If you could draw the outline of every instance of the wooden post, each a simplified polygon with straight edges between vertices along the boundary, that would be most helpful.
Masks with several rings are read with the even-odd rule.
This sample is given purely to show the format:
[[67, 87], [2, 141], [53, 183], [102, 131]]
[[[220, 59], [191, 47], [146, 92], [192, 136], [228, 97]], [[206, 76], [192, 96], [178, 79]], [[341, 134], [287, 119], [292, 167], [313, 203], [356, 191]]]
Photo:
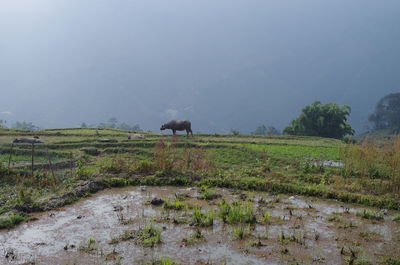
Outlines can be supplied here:
[[33, 178], [34, 168], [34, 143], [32, 143], [32, 159], [31, 172]]
[[48, 158], [49, 164], [52, 174], [54, 180], [55, 180], [55, 176], [51, 160], [49, 152], [47, 147], [46, 146], [46, 150]]
[[8, 164], [8, 170], [10, 168], [12, 155], [14, 144], [15, 143], [12, 143], [10, 153]]

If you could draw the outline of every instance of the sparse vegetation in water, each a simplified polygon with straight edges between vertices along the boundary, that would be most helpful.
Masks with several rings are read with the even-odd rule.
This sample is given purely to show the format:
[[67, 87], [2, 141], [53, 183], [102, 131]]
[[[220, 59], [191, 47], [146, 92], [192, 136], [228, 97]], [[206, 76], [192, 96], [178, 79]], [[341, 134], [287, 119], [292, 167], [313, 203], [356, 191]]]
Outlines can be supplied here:
[[236, 201], [231, 204], [228, 203], [224, 201], [223, 201], [219, 203], [219, 215], [223, 221], [223, 222], [231, 224], [246, 223], [250, 224], [254, 224], [257, 222], [256, 215], [253, 209], [253, 206], [251, 202], [242, 202]]
[[175, 210], [179, 211], [181, 210], [185, 210], [189, 209], [189, 205], [188, 204], [181, 201], [177, 199], [173, 200], [175, 201], [165, 200], [164, 201], [163, 207], [166, 209], [171, 210]]
[[294, 242], [300, 244], [300, 245], [304, 245], [305, 243], [305, 235], [299, 231], [292, 231], [291, 233], [285, 234], [284, 230], [283, 232], [282, 230], [278, 235], [278, 242], [280, 242], [282, 244], [286, 244], [290, 242]]
[[378, 234], [374, 232], [368, 231], [361, 231], [359, 234], [360, 237], [367, 241], [370, 241], [376, 239], [378, 236]]
[[[379, 249], [375, 252], [371, 252], [372, 245], [384, 243], [394, 247], [398, 245], [398, 241], [390, 241], [383, 236], [377, 237], [368, 233], [361, 233], [365, 225], [370, 226], [370, 221], [356, 217], [360, 229], [348, 230], [339, 230], [322, 217], [332, 209], [345, 209], [346, 204], [298, 196], [295, 201], [288, 196], [282, 194], [280, 202], [273, 205], [263, 206], [262, 210], [256, 211], [257, 225], [242, 223], [227, 225], [214, 219], [214, 228], [204, 228], [195, 225], [193, 221], [190, 225], [174, 225], [172, 221], [181, 217], [190, 221], [192, 212], [167, 210], [162, 207], [154, 207], [145, 203], [146, 198], [162, 198], [167, 194], [174, 200], [171, 195], [183, 191], [188, 192], [191, 197], [190, 202], [194, 205], [203, 205], [203, 214], [212, 209], [216, 211], [219, 207], [218, 203], [196, 200], [197, 189], [177, 187], [137, 187], [133, 188], [114, 189], [105, 192], [106, 200], [102, 195], [92, 197], [96, 203], [106, 201], [113, 207], [104, 207], [104, 211], [113, 214], [117, 212], [125, 212], [130, 217], [129, 210], [133, 213], [149, 209], [150, 214], [158, 217], [161, 212], [169, 212], [168, 224], [163, 224], [162, 229], [168, 229], [162, 235], [163, 247], [158, 247], [154, 244], [155, 250], [145, 249], [133, 244], [141, 245], [138, 239], [139, 229], [132, 230], [138, 226], [142, 227], [146, 219], [135, 213], [135, 222], [128, 226], [121, 225], [116, 218], [99, 220], [103, 224], [111, 225], [113, 231], [122, 231], [112, 236], [107, 243], [114, 244], [104, 246], [104, 242], [98, 242], [96, 237], [97, 251], [90, 252], [86, 241], [84, 247], [88, 254], [78, 254], [85, 258], [96, 258], [101, 262], [106, 261], [117, 264], [131, 260], [133, 254], [136, 262], [140, 259], [142, 265], [152, 258], [154, 251], [167, 248], [171, 250], [168, 254], [179, 258], [181, 262], [186, 263], [192, 260], [190, 252], [185, 254], [185, 248], [196, 251], [196, 258], [206, 260], [208, 253], [204, 250], [215, 247], [219, 248], [221, 243], [228, 253], [233, 250], [237, 252], [237, 247], [246, 254], [241, 255], [239, 260], [248, 260], [246, 255], [251, 255], [252, 259], [263, 262], [264, 257], [258, 254], [272, 249], [276, 252], [270, 256], [271, 262], [277, 262], [281, 260], [294, 262], [300, 250], [302, 257], [308, 257], [300, 262], [329, 263], [328, 257], [325, 262], [318, 249], [308, 246], [328, 243], [324, 252], [328, 251], [334, 255], [336, 260], [341, 260], [347, 264], [350, 260], [349, 245], [359, 249], [360, 253], [352, 262], [368, 257], [373, 264], [383, 263], [383, 258], [394, 252]], [[385, 222], [375, 222], [373, 231], [378, 231], [385, 226], [389, 228], [385, 232], [395, 230], [396, 224], [391, 221], [393, 217], [391, 210]], [[356, 220], [354, 212], [361, 208], [351, 204], [352, 211], [348, 214], [341, 210], [338, 214], [343, 220], [342, 225], [346, 221]], [[286, 218], [284, 223], [280, 224], [277, 216], [283, 214], [287, 215], [288, 209], [295, 209], [296, 213], [291, 219]], [[230, 200], [236, 199], [237, 195], [225, 189], [215, 189], [223, 194], [223, 199]], [[317, 219], [320, 226], [316, 231], [305, 231], [305, 225]], [[267, 209], [272, 219], [272, 225], [264, 225], [263, 216]], [[77, 251], [66, 243], [66, 251], [63, 255], [70, 255]], [[254, 198], [264, 195], [269, 200], [271, 196], [261, 192], [254, 192]], [[280, 255], [280, 250], [291, 249], [290, 253], [286, 256]], [[129, 201], [138, 196], [144, 198], [133, 204]], [[339, 252], [342, 245], [347, 247], [342, 257]], [[122, 250], [130, 246], [136, 250], [128, 252]], [[311, 201], [315, 209], [308, 209], [307, 204]], [[302, 211], [310, 214], [302, 214], [303, 220], [298, 219]], [[281, 239], [277, 241], [277, 235], [282, 230]], [[87, 215], [85, 221], [93, 220], [91, 216]], [[237, 201], [241, 204], [252, 203], [248, 201]], [[72, 211], [80, 210], [73, 207], [66, 207]], [[104, 216], [102, 212], [96, 212], [96, 216]], [[307, 247], [303, 244], [307, 233]], [[153, 223], [160, 227], [158, 218]], [[50, 244], [39, 248], [44, 251]], [[63, 227], [64, 231], [69, 231], [69, 227]], [[373, 253], [365, 257], [363, 253]], [[231, 243], [225, 239], [236, 240]], [[328, 205], [327, 209], [319, 209]], [[114, 248], [118, 253], [111, 252]], [[109, 203], [111, 198], [116, 199]], [[230, 205], [235, 204], [229, 200]]]
[[192, 221], [193, 225], [201, 227], [204, 227], [213, 226], [214, 222], [214, 218], [215, 214], [213, 210], [203, 212], [201, 209], [202, 208], [195, 208], [192, 213]]
[[303, 245], [305, 244], [305, 236], [302, 232], [298, 231], [291, 231], [293, 232], [289, 235], [288, 240], [291, 242], [293, 242]]
[[176, 216], [175, 214], [172, 218], [172, 222], [175, 224], [186, 224], [190, 223], [190, 219], [185, 216], [180, 216], [176, 214]]
[[112, 240], [108, 243], [111, 244], [116, 244], [122, 241], [125, 241], [135, 239], [137, 232], [138, 231], [130, 230], [124, 230], [122, 234], [117, 237], [110, 239]]
[[169, 257], [160, 257], [160, 258], [147, 263], [145, 264], [148, 265], [179, 265], [179, 263], [178, 263]]
[[347, 229], [355, 228], [356, 226], [352, 223], [354, 222], [350, 221], [348, 222], [342, 223], [338, 225], [338, 228]]
[[92, 252], [98, 250], [98, 246], [96, 244], [96, 240], [92, 237], [88, 237], [86, 241], [86, 243], [81, 243], [78, 249], [79, 251], [86, 252]]
[[281, 243], [285, 243], [286, 237], [285, 233], [283, 232], [285, 231], [281, 231], [278, 235], [278, 241]]
[[265, 211], [262, 217], [262, 222], [265, 224], [270, 224], [271, 220], [269, 219], [271, 219], [271, 215], [270, 213], [266, 211], [266, 213]]
[[[63, 198], [63, 194], [72, 194], [51, 207], [71, 203], [99, 189], [78, 192], [74, 190], [85, 182], [102, 181], [102, 188], [131, 185], [191, 185], [199, 187], [208, 187], [200, 194], [203, 199], [213, 199], [220, 194], [213, 189], [220, 187], [251, 191], [256, 190], [274, 193], [299, 194], [331, 199], [390, 209], [400, 209], [400, 199], [396, 185], [398, 177], [398, 153], [400, 140], [394, 138], [388, 142], [356, 144], [345, 145], [338, 140], [313, 137], [281, 136], [268, 137], [264, 136], [202, 134], [190, 139], [183, 137], [166, 137], [144, 132], [145, 138], [126, 141], [127, 132], [119, 130], [81, 128], [83, 129], [56, 129], [37, 131], [38, 136], [45, 141], [48, 153], [42, 147], [37, 147], [35, 160], [42, 169], [36, 170], [33, 178], [25, 172], [31, 158], [29, 146], [19, 145], [14, 147], [11, 169], [6, 168], [11, 147], [7, 138], [27, 137], [28, 132], [2, 129], [1, 133], [8, 143], [0, 142], [0, 202], [0, 222], [4, 226], [12, 226], [24, 220], [20, 217], [6, 221], [16, 208], [21, 212], [39, 211], [48, 208], [47, 199], [55, 196]], [[257, 223], [251, 214], [241, 214], [242, 210], [236, 211], [234, 205], [227, 207], [229, 214], [221, 214], [224, 209], [218, 209], [218, 214], [226, 223]], [[182, 209], [186, 198], [183, 197], [171, 202], [171, 209]], [[169, 219], [177, 223], [186, 223], [189, 218], [181, 218], [177, 215], [171, 215]], [[339, 161], [340, 157], [344, 163], [334, 167], [324, 164], [325, 160]], [[55, 178], [51, 176], [48, 164], [48, 154], [54, 164]], [[258, 216], [259, 223], [267, 223], [262, 216]], [[114, 141], [99, 141], [99, 137], [110, 139]], [[266, 200], [262, 197], [258, 204], [266, 204]], [[122, 214], [123, 222], [129, 221]]]
[[190, 196], [190, 195], [186, 193], [175, 193], [175, 195], [174, 195], [176, 200], [184, 201], [185, 200], [191, 197]]
[[201, 193], [200, 194], [199, 199], [208, 200], [213, 200], [219, 198], [223, 197], [222, 196], [221, 194], [216, 192], [214, 189], [206, 187], [202, 187], [201, 189]]
[[378, 211], [374, 211], [365, 209], [364, 210], [357, 212], [357, 216], [358, 216], [365, 219], [376, 220], [383, 220], [383, 213]]
[[146, 247], [153, 247], [157, 244], [159, 244], [162, 242], [161, 239], [161, 229], [155, 226], [154, 226], [153, 222], [150, 222], [150, 223], [146, 225], [137, 232], [136, 239], [136, 243]]
[[373, 264], [370, 260], [366, 259], [357, 259], [353, 261], [353, 264], [356, 265], [371, 265]]
[[118, 264], [121, 264], [121, 262], [123, 258], [117, 255], [119, 254], [115, 249], [114, 247], [113, 251], [109, 252], [106, 252], [104, 255], [104, 260], [107, 261], [115, 261], [117, 265]]
[[394, 216], [393, 221], [398, 222], [400, 222], [400, 214], [398, 214]]
[[338, 214], [339, 213], [333, 212], [332, 215], [327, 218], [327, 221], [334, 222], [340, 222], [342, 221]]
[[204, 234], [202, 232], [199, 228], [196, 228], [188, 238], [185, 238], [181, 241], [186, 245], [192, 245], [196, 243], [201, 242], [205, 240]]
[[267, 202], [264, 197], [260, 197], [258, 201], [258, 203], [260, 206], [263, 205], [267, 204]]
[[261, 247], [265, 245], [261, 242], [260, 238], [257, 240], [250, 240], [247, 244], [251, 247]]
[[400, 265], [400, 258], [395, 258], [391, 257], [393, 258], [387, 258], [384, 260], [384, 264], [391, 265]]
[[235, 227], [233, 227], [233, 231], [234, 239], [236, 239], [240, 240], [244, 239], [250, 235], [251, 235], [251, 232], [250, 225], [244, 226], [246, 225], [239, 225]]
[[281, 254], [288, 255], [290, 253], [290, 249], [288, 248], [284, 248], [281, 250]]

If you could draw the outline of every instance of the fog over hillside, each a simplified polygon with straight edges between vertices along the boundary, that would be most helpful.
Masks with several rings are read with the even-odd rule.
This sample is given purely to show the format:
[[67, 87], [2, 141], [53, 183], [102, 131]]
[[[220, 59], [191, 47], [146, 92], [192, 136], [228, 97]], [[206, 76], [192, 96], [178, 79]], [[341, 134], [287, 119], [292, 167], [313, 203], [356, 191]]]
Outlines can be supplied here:
[[351, 123], [358, 133], [362, 131], [377, 101], [386, 94], [400, 91], [400, 1], [396, 0], [340, 0], [332, 1], [310, 0], [188, 0], [114, 0], [1, 0], [0, 8], [0, 119], [5, 119], [9, 125], [16, 121], [30, 121], [37, 125], [50, 128], [79, 126], [83, 121], [90, 124], [103, 122], [113, 117], [130, 124], [139, 124], [143, 129], [158, 131], [160, 124], [173, 118], [191, 120], [194, 132], [228, 132], [232, 127], [247, 134], [261, 124], [272, 125], [281, 129], [300, 113], [302, 107], [316, 100], [348, 104], [352, 107]]

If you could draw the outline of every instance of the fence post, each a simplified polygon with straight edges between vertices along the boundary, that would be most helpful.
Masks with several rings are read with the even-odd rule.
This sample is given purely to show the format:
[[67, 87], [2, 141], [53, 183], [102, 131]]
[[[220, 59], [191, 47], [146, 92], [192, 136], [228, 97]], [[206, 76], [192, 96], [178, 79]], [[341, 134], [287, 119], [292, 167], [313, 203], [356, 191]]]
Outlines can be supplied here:
[[32, 143], [32, 159], [31, 172], [33, 178], [34, 175], [34, 143]]
[[8, 169], [10, 169], [12, 155], [14, 144], [15, 143], [12, 143], [10, 153], [8, 164]]

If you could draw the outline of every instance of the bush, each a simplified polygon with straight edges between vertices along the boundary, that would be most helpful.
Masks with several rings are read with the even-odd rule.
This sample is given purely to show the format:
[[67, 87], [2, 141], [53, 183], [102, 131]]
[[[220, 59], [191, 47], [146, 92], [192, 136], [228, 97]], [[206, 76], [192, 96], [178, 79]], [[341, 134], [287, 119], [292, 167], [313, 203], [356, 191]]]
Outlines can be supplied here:
[[152, 173], [156, 171], [156, 164], [154, 162], [147, 160], [140, 160], [136, 165], [136, 171], [138, 171], [140, 173]]
[[90, 178], [93, 174], [93, 170], [91, 170], [87, 165], [86, 167], [86, 162], [82, 161], [83, 160], [78, 160], [77, 162], [77, 166], [75, 170], [75, 173], [77, 178], [82, 180], [86, 180]]
[[348, 105], [340, 106], [334, 103], [322, 104], [318, 100], [309, 106], [304, 107], [300, 116], [291, 122], [291, 124], [284, 129], [284, 133], [293, 135], [316, 136], [334, 138], [340, 139], [347, 135], [353, 135], [354, 131], [351, 127], [347, 120], [347, 116], [349, 116], [351, 111], [350, 107]]
[[96, 156], [100, 154], [100, 152], [97, 148], [93, 147], [84, 147], [79, 150], [83, 152], [86, 154]]
[[116, 157], [108, 158], [103, 158], [99, 160], [96, 162], [98, 165], [100, 169], [99, 169], [101, 173], [112, 173], [116, 174], [125, 172], [129, 172], [131, 168], [130, 168], [133, 163], [133, 161], [129, 161], [129, 160], [121, 156], [114, 156]]
[[382, 189], [395, 192], [400, 192], [400, 136], [398, 136], [393, 139], [379, 142], [367, 140], [366, 138], [362, 144], [348, 144], [343, 146], [340, 151], [340, 155], [344, 165], [342, 173], [344, 177], [356, 177], [370, 179], [384, 179], [388, 181], [387, 185], [379, 185]]

